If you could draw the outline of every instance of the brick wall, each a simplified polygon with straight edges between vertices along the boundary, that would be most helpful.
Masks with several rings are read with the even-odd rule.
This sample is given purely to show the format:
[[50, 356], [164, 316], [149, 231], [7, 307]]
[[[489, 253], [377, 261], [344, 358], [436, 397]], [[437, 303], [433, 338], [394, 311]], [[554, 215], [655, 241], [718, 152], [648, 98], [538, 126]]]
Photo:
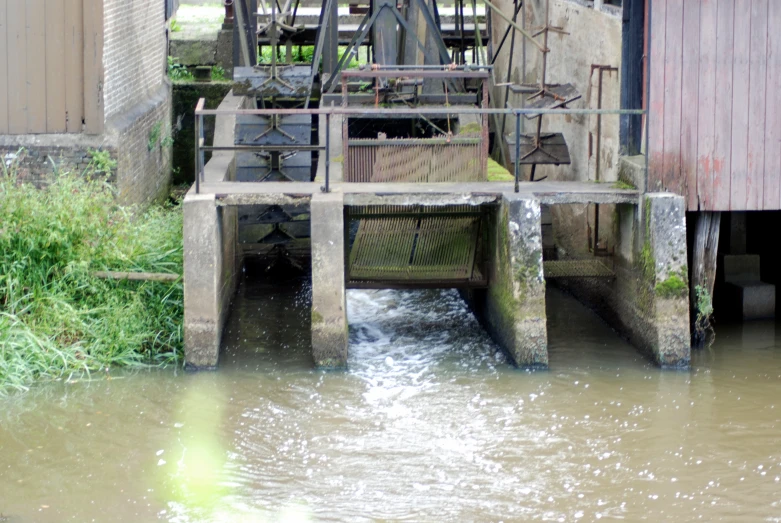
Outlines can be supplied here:
[[20, 179], [40, 186], [52, 181], [55, 172], [65, 173], [72, 172], [84, 173], [89, 168], [92, 158], [89, 152], [94, 150], [109, 151], [113, 158], [117, 158], [117, 151], [113, 144], [107, 142], [101, 137], [91, 137], [80, 135], [0, 135], [0, 161], [7, 166], [14, 165]]
[[161, 0], [104, 0], [104, 61], [105, 79], [104, 86], [105, 116], [107, 121], [113, 117], [127, 110], [141, 100], [150, 96], [162, 83], [165, 75], [167, 48], [165, 20], [165, 3]]
[[167, 83], [162, 85], [149, 97], [129, 110], [107, 122], [107, 131], [116, 137], [117, 149], [117, 174], [116, 181], [120, 199], [123, 203], [140, 204], [164, 198], [167, 194], [171, 179], [172, 140], [171, 135], [171, 87]]

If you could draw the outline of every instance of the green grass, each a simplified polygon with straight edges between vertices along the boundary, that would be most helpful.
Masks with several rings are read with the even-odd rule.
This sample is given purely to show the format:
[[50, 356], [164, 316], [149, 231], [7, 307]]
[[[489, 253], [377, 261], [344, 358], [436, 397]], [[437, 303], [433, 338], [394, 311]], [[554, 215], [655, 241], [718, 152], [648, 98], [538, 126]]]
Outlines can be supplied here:
[[99, 178], [94, 169], [80, 175], [57, 174], [54, 182], [41, 190], [20, 182], [12, 164], [10, 168], [0, 165], [0, 330], [0, 394], [28, 388], [33, 381], [87, 373], [116, 366], [161, 365], [180, 362], [182, 349], [183, 287], [181, 280], [175, 283], [132, 282], [96, 279], [91, 273], [100, 270], [182, 273], [182, 213], [179, 205], [157, 206], [143, 212], [117, 205], [113, 188]]
[[488, 160], [487, 173], [487, 177], [488, 181], [515, 181], [515, 176], [497, 162], [489, 157]]
[[[311, 63], [314, 55], [314, 46], [297, 46], [293, 47], [292, 54], [293, 61], [297, 63]], [[359, 53], [359, 57], [354, 57], [344, 64], [344, 69], [356, 69], [363, 65], [367, 65], [366, 51], [363, 48]], [[258, 64], [272, 64], [272, 50], [271, 46], [264, 46], [258, 56]], [[277, 59], [279, 63], [285, 61], [285, 50], [283, 45], [278, 48]], [[339, 60], [347, 51], [347, 46], [340, 46], [338, 52]], [[321, 56], [320, 67], [322, 67], [322, 58]]]

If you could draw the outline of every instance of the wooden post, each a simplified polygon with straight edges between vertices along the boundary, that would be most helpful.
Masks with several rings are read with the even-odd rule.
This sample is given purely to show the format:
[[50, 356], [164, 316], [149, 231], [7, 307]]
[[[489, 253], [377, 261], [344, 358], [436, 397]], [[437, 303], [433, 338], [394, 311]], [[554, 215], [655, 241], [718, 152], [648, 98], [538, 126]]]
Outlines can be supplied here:
[[[715, 281], [721, 216], [721, 212], [699, 212], [696, 218], [694, 248], [692, 259], [692, 275], [690, 283], [690, 300], [694, 331], [692, 336], [693, 346], [701, 346], [706, 340], [712, 330], [709, 319], [712, 312], [712, 300]], [[710, 303], [706, 306], [700, 307], [697, 290], [698, 286], [703, 291], [708, 293]]]

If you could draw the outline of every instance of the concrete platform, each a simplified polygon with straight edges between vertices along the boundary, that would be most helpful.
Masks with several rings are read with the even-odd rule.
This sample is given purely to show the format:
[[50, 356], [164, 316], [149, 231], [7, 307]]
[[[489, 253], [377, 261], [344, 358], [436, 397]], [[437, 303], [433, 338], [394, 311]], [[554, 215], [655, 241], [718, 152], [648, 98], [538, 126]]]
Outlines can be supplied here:
[[[514, 192], [514, 184], [509, 182], [449, 183], [340, 183], [331, 183], [331, 192], [344, 194], [345, 205], [394, 205], [413, 204], [436, 205], [457, 205], [470, 204], [479, 205], [498, 202], [502, 194]], [[584, 204], [589, 203], [612, 204], [638, 204], [639, 194], [636, 190], [616, 189], [612, 183], [570, 182], [521, 182], [519, 195], [539, 200], [541, 204]], [[289, 198], [300, 199], [321, 193], [322, 184], [315, 182], [267, 182], [263, 183], [243, 182], [202, 183], [201, 194], [214, 194], [217, 200], [227, 205], [244, 205], [276, 203], [281, 199]]]

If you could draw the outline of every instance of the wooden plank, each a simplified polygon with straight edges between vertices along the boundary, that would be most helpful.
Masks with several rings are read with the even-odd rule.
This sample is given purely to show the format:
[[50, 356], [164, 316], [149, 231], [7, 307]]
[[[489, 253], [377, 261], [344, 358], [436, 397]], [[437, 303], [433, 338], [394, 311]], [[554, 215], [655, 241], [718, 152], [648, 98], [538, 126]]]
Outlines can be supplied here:
[[689, 210], [698, 210], [697, 183], [697, 150], [699, 81], [700, 13], [700, 2], [687, 2], [682, 4], [683, 9], [682, 82], [681, 132], [680, 136], [681, 158], [681, 178]]
[[[767, 210], [774, 210], [781, 209], [781, 87], [781, 35], [781, 31], [775, 30], [768, 30], [768, 39], [766, 97], [765, 175], [764, 173], [763, 208]], [[781, 27], [781, 2], [769, 1], [768, 29]]]
[[84, 131], [88, 134], [101, 134], [104, 126], [104, 104], [102, 88], [103, 80], [103, 42], [104, 38], [103, 31], [103, 0], [85, 0], [83, 14], [84, 28]]
[[751, 11], [746, 6], [736, 7], [734, 14], [734, 32], [733, 81], [732, 122], [731, 153], [732, 157], [730, 175], [731, 180], [730, 203], [730, 210], [746, 210], [747, 206], [749, 116], [750, 76]]
[[25, 0], [26, 13], [27, 83], [28, 111], [27, 109], [28, 133], [46, 133], [46, 56], [45, 33], [45, 9], [44, 0]]
[[8, 38], [7, 36], [10, 32], [7, 22], [7, 6], [8, 0], [0, 0], [0, 134], [8, 134], [8, 94], [8, 81], [9, 77], [8, 72]]
[[765, 169], [765, 136], [767, 85], [766, 87], [767, 69], [768, 22], [768, 0], [752, 0], [751, 5], [750, 79], [748, 160], [747, 183], [747, 208], [753, 210], [763, 210], [764, 173]]
[[664, 161], [664, 156], [665, 80], [665, 68], [666, 0], [654, 0], [652, 5], [651, 22], [651, 67], [649, 115], [648, 151], [649, 155], [649, 191], [655, 191], [662, 190], [662, 172]]
[[733, 23], [735, 8], [735, 0], [717, 0], [716, 88], [716, 97], [714, 123], [714, 151], [712, 163], [713, 175], [713, 210], [729, 210], [731, 185], [730, 173], [731, 169], [731, 138], [732, 116], [733, 78], [733, 44], [734, 40]]
[[665, 66], [664, 137], [663, 184], [666, 190], [679, 194], [683, 194], [684, 185], [681, 176], [681, 131], [683, 56], [683, 2], [672, 1], [667, 3], [666, 10]]
[[84, 91], [83, 86], [84, 54], [83, 31], [83, 0], [65, 0], [65, 80], [64, 85], [65, 95], [66, 129], [67, 133], [80, 133], [82, 129], [82, 123], [84, 112]]
[[9, 134], [24, 134], [28, 131], [27, 108], [27, 92], [26, 27], [26, 12], [24, 2], [14, 1], [7, 1], [7, 18], [9, 22], [9, 29], [7, 35], [8, 77], [8, 90]]
[[713, 169], [715, 110], [716, 91], [717, 87], [716, 76], [717, 6], [717, 0], [702, 0], [700, 7], [700, 28], [698, 104], [697, 149], [697, 193], [699, 208], [703, 210], [709, 210], [713, 208]]
[[45, 58], [46, 66], [46, 132], [51, 133], [62, 133], [66, 131], [65, 70], [65, 0], [46, 0], [45, 24], [46, 54]]

